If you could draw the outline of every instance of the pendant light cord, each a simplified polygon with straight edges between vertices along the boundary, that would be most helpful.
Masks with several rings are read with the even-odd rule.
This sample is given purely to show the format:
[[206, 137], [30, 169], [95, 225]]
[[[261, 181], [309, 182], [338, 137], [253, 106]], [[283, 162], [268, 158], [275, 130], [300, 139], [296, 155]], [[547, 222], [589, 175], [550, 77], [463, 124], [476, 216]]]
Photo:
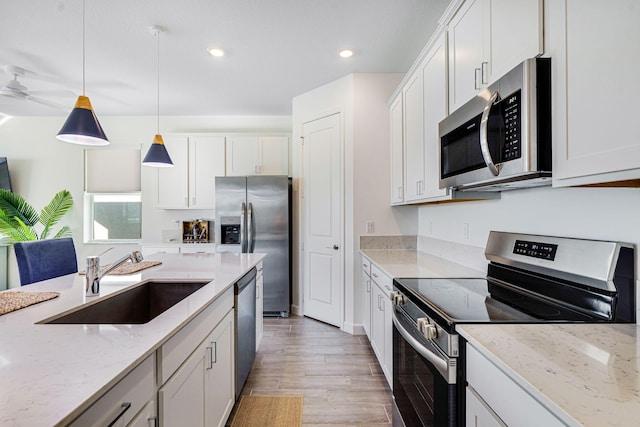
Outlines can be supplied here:
[[157, 130], [157, 134], [160, 134], [159, 128], [160, 116], [160, 34], [160, 30], [156, 30], [157, 42]]
[[83, 0], [82, 5], [82, 48], [83, 52], [82, 59], [82, 95], [85, 96], [85, 0]]

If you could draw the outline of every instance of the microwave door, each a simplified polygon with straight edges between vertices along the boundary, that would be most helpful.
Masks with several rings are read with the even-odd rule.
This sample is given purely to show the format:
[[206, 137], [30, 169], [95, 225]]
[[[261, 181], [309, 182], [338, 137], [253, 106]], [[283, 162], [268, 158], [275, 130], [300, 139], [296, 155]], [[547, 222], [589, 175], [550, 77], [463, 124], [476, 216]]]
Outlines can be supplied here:
[[[480, 150], [486, 166], [493, 176], [499, 176], [501, 165], [496, 163], [500, 160], [498, 158], [494, 159], [494, 155], [499, 150], [495, 150], [495, 142], [500, 141], [501, 130], [499, 125], [501, 121], [499, 115], [497, 119], [495, 114], [491, 114], [492, 108], [499, 97], [498, 92], [494, 92], [491, 96], [486, 105], [481, 116], [479, 133]], [[493, 154], [491, 148], [494, 148]], [[493, 116], [494, 120], [490, 120]], [[494, 145], [490, 143], [494, 141]]]

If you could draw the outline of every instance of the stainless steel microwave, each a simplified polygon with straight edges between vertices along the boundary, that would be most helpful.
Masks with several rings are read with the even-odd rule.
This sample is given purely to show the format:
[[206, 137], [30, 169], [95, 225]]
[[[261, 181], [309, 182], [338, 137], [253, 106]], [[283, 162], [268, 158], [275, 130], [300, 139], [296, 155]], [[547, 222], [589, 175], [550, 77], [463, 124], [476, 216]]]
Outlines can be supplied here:
[[547, 58], [527, 59], [439, 123], [440, 149], [440, 188], [452, 187], [458, 190], [497, 191], [551, 184], [552, 161], [551, 148], [551, 60]]

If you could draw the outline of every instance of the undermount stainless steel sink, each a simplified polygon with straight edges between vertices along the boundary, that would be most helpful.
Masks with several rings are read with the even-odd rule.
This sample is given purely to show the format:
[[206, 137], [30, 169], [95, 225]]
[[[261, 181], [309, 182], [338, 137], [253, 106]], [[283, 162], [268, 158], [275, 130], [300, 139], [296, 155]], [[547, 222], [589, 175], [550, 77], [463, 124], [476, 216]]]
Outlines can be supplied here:
[[209, 283], [211, 282], [176, 282], [148, 281], [135, 286], [123, 292], [106, 297], [98, 301], [44, 320], [37, 323], [46, 324], [143, 324], [150, 321], [179, 302]]

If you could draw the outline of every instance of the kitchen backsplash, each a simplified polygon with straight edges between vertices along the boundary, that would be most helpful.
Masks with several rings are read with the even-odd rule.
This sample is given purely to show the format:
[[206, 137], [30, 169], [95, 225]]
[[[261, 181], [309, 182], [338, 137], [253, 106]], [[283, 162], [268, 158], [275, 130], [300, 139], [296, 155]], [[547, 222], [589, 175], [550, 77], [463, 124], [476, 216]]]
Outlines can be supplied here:
[[417, 249], [422, 252], [445, 259], [449, 261], [469, 267], [473, 269], [486, 272], [488, 263], [485, 257], [483, 248], [461, 244], [453, 242], [436, 239], [423, 236], [417, 236]]
[[400, 249], [413, 250], [417, 249], [417, 236], [360, 236], [360, 249]]

